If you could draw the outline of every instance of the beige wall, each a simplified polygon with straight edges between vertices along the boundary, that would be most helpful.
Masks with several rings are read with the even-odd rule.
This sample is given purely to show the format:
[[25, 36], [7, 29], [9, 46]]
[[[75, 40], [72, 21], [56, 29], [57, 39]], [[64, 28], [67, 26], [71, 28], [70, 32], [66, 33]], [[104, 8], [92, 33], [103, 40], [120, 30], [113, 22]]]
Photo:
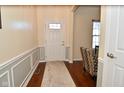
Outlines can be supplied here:
[[72, 34], [73, 28], [73, 10], [72, 12], [73, 6], [1, 6], [1, 10], [2, 24], [2, 29], [0, 29], [0, 40], [1, 44], [0, 51], [0, 64], [1, 64], [10, 59], [24, 52], [37, 46], [37, 45], [42, 46], [44, 46], [45, 42], [45, 35], [44, 31], [45, 27], [45, 23], [49, 20], [52, 21], [63, 21], [65, 26], [65, 46], [70, 47], [70, 56], [72, 56], [72, 38], [73, 32]]
[[92, 21], [93, 19], [98, 20], [100, 19], [100, 7], [98, 6], [81, 6], [75, 11], [74, 16], [74, 47], [73, 49], [74, 53], [74, 57], [72, 58], [77, 59], [81, 59], [80, 47], [82, 46], [87, 48], [91, 48], [92, 46]]
[[50, 21], [63, 21], [65, 29], [65, 45], [68, 46], [70, 45], [70, 30], [72, 30], [72, 23], [73, 25], [72, 20], [72, 6], [37, 6], [37, 16], [38, 32], [38, 42], [40, 46], [44, 46], [45, 42], [45, 24]]
[[32, 6], [1, 6], [1, 10], [2, 24], [2, 29], [0, 29], [0, 64], [20, 54], [25, 51], [33, 48], [37, 46], [37, 37], [36, 20], [36, 12], [34, 7]]

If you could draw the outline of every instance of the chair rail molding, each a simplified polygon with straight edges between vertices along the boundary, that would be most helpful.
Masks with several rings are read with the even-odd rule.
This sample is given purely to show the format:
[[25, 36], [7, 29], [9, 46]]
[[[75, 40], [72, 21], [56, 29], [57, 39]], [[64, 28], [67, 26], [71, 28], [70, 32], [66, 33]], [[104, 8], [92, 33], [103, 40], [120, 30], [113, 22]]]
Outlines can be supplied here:
[[[1, 82], [8, 82], [8, 86], [6, 83], [6, 86], [11, 87], [18, 87], [25, 86], [29, 83], [28, 82], [32, 76], [34, 71], [35, 71], [35, 70], [39, 63], [40, 57], [40, 49], [39, 47], [35, 47], [33, 48], [28, 50], [24, 52], [19, 55], [18, 55], [7, 61], [2, 64], [0, 64], [0, 78]], [[0, 86], [5, 86], [1, 83], [0, 83]], [[21, 75], [21, 77], [18, 76]], [[15, 84], [16, 81], [16, 86]]]

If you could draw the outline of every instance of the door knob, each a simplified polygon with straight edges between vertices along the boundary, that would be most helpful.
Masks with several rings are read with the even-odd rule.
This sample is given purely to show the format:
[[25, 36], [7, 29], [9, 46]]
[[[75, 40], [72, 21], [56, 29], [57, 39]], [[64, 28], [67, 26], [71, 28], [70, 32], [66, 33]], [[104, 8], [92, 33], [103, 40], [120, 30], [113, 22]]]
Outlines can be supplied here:
[[107, 53], [107, 56], [112, 59], [117, 57], [114, 56], [114, 54], [110, 53]]

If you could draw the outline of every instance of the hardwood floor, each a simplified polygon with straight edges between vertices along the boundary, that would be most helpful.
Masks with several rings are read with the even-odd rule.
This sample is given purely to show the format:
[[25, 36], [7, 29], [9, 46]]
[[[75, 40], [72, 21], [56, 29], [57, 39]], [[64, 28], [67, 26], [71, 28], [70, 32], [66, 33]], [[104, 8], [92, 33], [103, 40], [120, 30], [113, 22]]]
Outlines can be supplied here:
[[45, 68], [46, 62], [42, 62], [44, 63], [39, 63], [39, 64], [32, 77], [27, 86], [28, 87], [40, 87], [42, 82], [44, 72]]
[[[73, 63], [64, 62], [71, 76], [74, 81], [74, 83], [75, 83], [77, 87], [95, 87], [96, 85], [96, 80], [95, 82], [92, 78], [87, 72], [83, 71], [82, 65], [83, 67], [83, 65], [81, 61], [79, 62], [77, 61]], [[45, 63], [40, 63], [37, 68], [28, 84], [27, 87], [41, 87], [41, 85], [42, 81], [45, 68], [46, 63], [44, 62]]]
[[73, 63], [64, 62], [70, 73], [77, 87], [95, 87], [96, 85], [96, 81], [92, 79], [92, 78], [89, 73], [88, 73], [84, 71], [83, 70], [83, 65], [81, 61], [77, 61]]

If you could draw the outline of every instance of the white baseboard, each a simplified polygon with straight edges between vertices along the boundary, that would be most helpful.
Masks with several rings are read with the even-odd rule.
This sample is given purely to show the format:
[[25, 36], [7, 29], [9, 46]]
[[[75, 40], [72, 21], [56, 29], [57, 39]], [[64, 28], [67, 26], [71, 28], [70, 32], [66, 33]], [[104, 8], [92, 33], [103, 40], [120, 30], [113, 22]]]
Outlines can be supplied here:
[[69, 62], [71, 60], [68, 59], [66, 59], [64, 60]]
[[[74, 62], [68, 59], [67, 59], [63, 61], [69, 61], [67, 62], [72, 63]], [[46, 62], [46, 60], [41, 60], [38, 62], [43, 63], [41, 62]], [[77, 61], [76, 59], [75, 61]], [[79, 61], [80, 61], [80, 60], [79, 59]]]
[[45, 62], [47, 61], [44, 60], [39, 60], [40, 63]]
[[24, 80], [20, 87], [26, 87], [28, 84], [35, 71], [39, 64], [39, 62], [36, 62], [36, 63], [32, 69], [29, 73], [26, 78], [26, 80]]
[[73, 60], [69, 60], [69, 63], [73, 63]]
[[78, 58], [80, 59], [73, 59], [73, 61], [82, 61], [82, 58]]
[[[68, 61], [70, 63], [74, 63], [67, 59], [63, 61]], [[38, 61], [40, 62], [43, 63], [41, 62], [46, 62], [46, 60], [42, 60]]]

